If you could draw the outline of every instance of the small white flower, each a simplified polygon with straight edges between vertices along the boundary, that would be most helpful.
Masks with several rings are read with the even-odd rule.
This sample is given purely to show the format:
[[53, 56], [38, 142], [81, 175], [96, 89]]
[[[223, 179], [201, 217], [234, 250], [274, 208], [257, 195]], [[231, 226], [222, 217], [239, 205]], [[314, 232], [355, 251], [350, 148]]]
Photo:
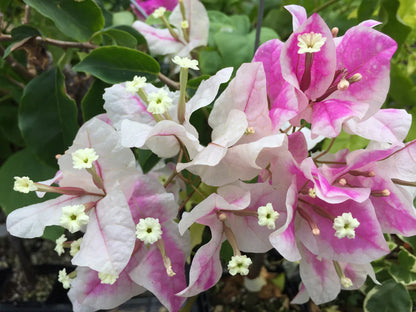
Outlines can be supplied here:
[[162, 235], [161, 225], [160, 224], [158, 219], [149, 217], [144, 219], [140, 219], [139, 222], [136, 227], [136, 234], [138, 239], [142, 241], [146, 244], [152, 244], [161, 239]]
[[355, 228], [356, 228], [360, 225], [359, 221], [355, 218], [353, 218], [351, 213], [343, 213], [342, 215], [335, 218], [334, 220], [333, 227], [336, 231], [334, 235], [340, 239], [346, 237], [350, 239], [355, 238]]
[[79, 239], [72, 242], [70, 248], [70, 254], [72, 257], [76, 255], [79, 251], [80, 250], [80, 246], [82, 239], [83, 238], [79, 238]]
[[179, 56], [175, 56], [172, 60], [172, 62], [178, 65], [182, 68], [190, 68], [195, 70], [199, 70], [198, 65], [198, 61], [196, 60], [192, 60], [187, 57], [183, 57], [183, 58]]
[[352, 286], [353, 286], [353, 284], [350, 278], [343, 276], [342, 278], [341, 276], [340, 282], [341, 280], [341, 284], [344, 288], [348, 288]]
[[65, 235], [63, 234], [57, 239], [56, 240], [56, 245], [54, 249], [58, 254], [59, 256], [63, 254], [64, 252], [64, 250], [63, 243], [67, 241], [67, 239]]
[[159, 91], [157, 92], [150, 93], [148, 94], [148, 98], [149, 104], [147, 109], [150, 113], [155, 114], [163, 114], [169, 110], [169, 109], [172, 105], [172, 100], [168, 95], [167, 91], [163, 89], [159, 89]]
[[90, 168], [92, 167], [92, 163], [98, 159], [99, 157], [93, 148], [86, 148], [82, 149], [79, 149], [76, 151], [72, 153], [73, 167], [73, 168], [78, 169], [83, 169]]
[[20, 177], [15, 176], [14, 178], [15, 180], [13, 190], [16, 191], [24, 193], [28, 193], [31, 191], [36, 191], [37, 189], [36, 185], [34, 183], [28, 176]]
[[99, 279], [100, 279], [102, 284], [109, 284], [111, 285], [115, 283], [119, 276], [111, 274], [100, 272], [98, 274]]
[[60, 270], [58, 276], [58, 281], [62, 283], [64, 289], [69, 289], [71, 285], [71, 278], [67, 275], [65, 267], [64, 269]]
[[252, 263], [251, 259], [249, 258], [245, 255], [238, 255], [232, 257], [228, 264], [228, 269], [230, 274], [234, 276], [238, 273], [241, 275], [247, 275], [249, 272], [248, 268]]
[[181, 27], [182, 29], [186, 29], [189, 28], [189, 24], [187, 20], [185, 20], [181, 22]]
[[160, 18], [165, 14], [166, 10], [166, 8], [164, 7], [159, 7], [159, 8], [155, 10], [152, 14], [153, 17], [156, 18]]
[[326, 40], [326, 37], [322, 37], [322, 34], [318, 33], [311, 32], [309, 33], [305, 33], [300, 35], [299, 34], [297, 38], [298, 40], [298, 44], [297, 44], [300, 49], [298, 50], [298, 54], [310, 53], [319, 52], [321, 48], [324, 44]]
[[266, 206], [262, 206], [258, 208], [257, 213], [258, 211], [258, 224], [261, 226], [266, 226], [270, 229], [275, 229], [275, 222], [278, 217], [279, 217], [279, 214], [276, 210], [275, 212], [271, 203], [267, 203]]
[[126, 91], [127, 91], [134, 94], [135, 93], [137, 93], [139, 89], [143, 88], [146, 84], [146, 77], [140, 77], [136, 75], [133, 79], [132, 81], [128, 81], [125, 83], [125, 87]]
[[89, 220], [89, 216], [85, 214], [85, 206], [83, 205], [74, 205], [70, 206], [66, 206], [62, 208], [62, 215], [60, 219], [60, 225], [67, 229], [72, 233], [79, 231], [83, 225], [87, 224]]

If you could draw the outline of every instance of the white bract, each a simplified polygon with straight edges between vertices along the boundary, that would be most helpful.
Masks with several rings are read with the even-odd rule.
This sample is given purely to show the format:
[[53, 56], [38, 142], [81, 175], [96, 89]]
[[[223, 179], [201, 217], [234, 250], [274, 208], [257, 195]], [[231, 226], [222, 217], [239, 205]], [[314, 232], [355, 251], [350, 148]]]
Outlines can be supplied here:
[[65, 235], [63, 234], [57, 239], [56, 240], [56, 247], [53, 249], [59, 254], [57, 255], [61, 255], [65, 252], [64, 251], [63, 243], [67, 241], [67, 239]]
[[137, 93], [139, 89], [145, 87], [146, 83], [146, 79], [147, 78], [135, 75], [132, 81], [127, 81], [125, 84], [125, 90], [131, 93]]
[[197, 60], [193, 60], [187, 57], [185, 57], [175, 56], [172, 60], [172, 62], [178, 65], [182, 68], [190, 68], [195, 70], [199, 70], [198, 66], [198, 62]]
[[98, 159], [99, 157], [93, 148], [86, 148], [82, 149], [79, 149], [72, 153], [73, 167], [75, 169], [85, 169], [90, 168], [92, 167], [92, 163]]
[[322, 34], [318, 33], [311, 32], [309, 33], [305, 33], [297, 36], [298, 42], [298, 46], [300, 49], [298, 50], [298, 54], [310, 53], [319, 52], [321, 48], [324, 44], [326, 40], [326, 37], [322, 37]]
[[357, 228], [360, 224], [356, 218], [353, 218], [351, 213], [343, 213], [342, 215], [335, 218], [334, 220], [333, 227], [336, 231], [335, 236], [339, 238], [347, 237], [350, 239], [355, 238], [355, 228]]
[[64, 289], [69, 289], [71, 286], [71, 278], [67, 275], [65, 267], [64, 269], [60, 270], [58, 276], [58, 281], [62, 283]]
[[276, 210], [275, 212], [271, 203], [267, 203], [266, 206], [260, 206], [257, 211], [258, 213], [258, 224], [261, 226], [266, 226], [270, 229], [275, 229], [275, 222], [278, 217], [279, 217], [279, 214]]
[[161, 225], [160, 224], [158, 219], [149, 217], [144, 219], [140, 219], [139, 222], [136, 227], [136, 234], [138, 239], [142, 241], [146, 244], [152, 244], [161, 239], [162, 235]]
[[70, 250], [70, 254], [71, 256], [75, 256], [79, 251], [80, 250], [80, 246], [82, 239], [83, 238], [79, 238], [79, 239], [72, 242], [71, 245]]
[[76, 232], [80, 230], [82, 226], [88, 224], [89, 219], [88, 215], [85, 214], [85, 206], [83, 205], [73, 205], [71, 206], [66, 206], [62, 208], [62, 215], [60, 219], [60, 225], [67, 229], [72, 233]]
[[167, 91], [163, 90], [164, 89], [160, 89], [156, 92], [153, 92], [148, 94], [148, 98], [149, 104], [147, 109], [150, 113], [155, 114], [163, 114], [168, 111], [172, 104], [172, 98], [169, 97]]
[[24, 193], [28, 193], [31, 191], [36, 191], [37, 189], [36, 185], [34, 183], [30, 178], [26, 176], [22, 177], [16, 177], [18, 176], [14, 177], [15, 180], [13, 190], [16, 191]]
[[234, 276], [234, 275], [238, 274], [243, 275], [247, 275], [249, 272], [248, 268], [252, 263], [251, 259], [249, 258], [245, 255], [238, 255], [232, 257], [228, 264], [228, 269], [230, 274]]

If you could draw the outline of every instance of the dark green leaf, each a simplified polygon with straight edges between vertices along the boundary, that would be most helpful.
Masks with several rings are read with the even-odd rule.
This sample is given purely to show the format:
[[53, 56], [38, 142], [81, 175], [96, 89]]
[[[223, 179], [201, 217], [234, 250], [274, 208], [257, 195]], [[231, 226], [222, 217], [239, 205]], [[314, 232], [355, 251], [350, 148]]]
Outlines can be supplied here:
[[17, 125], [18, 123], [18, 110], [16, 106], [12, 105], [2, 105], [0, 108], [0, 131], [6, 139], [16, 145], [21, 146], [23, 145], [23, 140], [19, 129]]
[[78, 64], [74, 68], [74, 70], [87, 72], [99, 78], [105, 82], [112, 84], [132, 80], [135, 75], [144, 76], [151, 80], [155, 79], [160, 70], [160, 67], [157, 61], [150, 56], [139, 51], [123, 47], [107, 46], [109, 47], [102, 47], [94, 50], [88, 55]]
[[113, 44], [127, 47], [131, 48], [135, 48], [137, 44], [137, 42], [136, 38], [129, 33], [125, 31], [118, 29], [112, 28], [108, 28], [96, 33], [102, 35], [109, 37], [112, 40]]
[[392, 311], [397, 312], [412, 312], [412, 302], [408, 292], [405, 286], [392, 280], [389, 280], [382, 285], [374, 287], [367, 295], [364, 302], [364, 312], [388, 312]]
[[155, 154], [149, 150], [135, 149], [135, 154], [138, 161], [143, 171], [143, 173], [146, 173], [150, 171], [160, 160], [160, 158]]
[[222, 66], [222, 61], [221, 57], [217, 51], [206, 50], [202, 50], [199, 54], [199, 66], [200, 68], [202, 73], [206, 74], [211, 75], [215, 74]]
[[141, 34], [136, 30], [133, 27], [125, 25], [118, 25], [111, 28], [116, 29], [118, 29], [127, 32], [134, 37], [139, 45], [142, 44], [146, 44], [146, 41], [142, 34]]
[[60, 31], [71, 38], [80, 41], [88, 41], [93, 34], [104, 27], [104, 18], [100, 9], [93, 0], [73, 1], [75, 0], [24, 0], [24, 2], [32, 7], [45, 16], [52, 20]]
[[379, 0], [366, 0], [361, 2], [357, 12], [358, 18], [359, 21], [363, 21], [367, 19], [370, 19], [377, 7], [379, 3]]
[[396, 281], [404, 283], [406, 285], [416, 282], [416, 257], [408, 252], [407, 250], [402, 247], [398, 255], [398, 263], [392, 263], [389, 271], [393, 277]]
[[83, 117], [84, 121], [86, 121], [97, 115], [105, 112], [103, 107], [104, 103], [103, 96], [105, 88], [110, 87], [110, 85], [96, 78], [87, 93], [84, 97], [81, 104]]
[[59, 153], [63, 153], [72, 142], [78, 129], [77, 118], [77, 109], [74, 101], [68, 97], [64, 91], [64, 86], [63, 75], [56, 67], [50, 70], [33, 79], [26, 87], [22, 99], [19, 114], [19, 127], [26, 143], [37, 156], [48, 163], [55, 164], [55, 155]]
[[381, 29], [382, 32], [392, 37], [398, 44], [399, 48], [405, 41], [407, 37], [411, 31], [411, 28], [403, 23], [400, 18], [397, 12], [399, 7], [399, 0], [382, 0], [381, 4], [380, 15], [381, 19], [384, 23]]
[[13, 40], [18, 41], [24, 39], [28, 37], [40, 36], [41, 35], [39, 31], [35, 28], [27, 25], [21, 25], [12, 29], [11, 33]]
[[391, 82], [390, 87], [389, 94], [393, 99], [395, 103], [395, 107], [400, 108], [407, 108], [416, 107], [416, 87], [410, 77], [407, 76], [405, 70], [401, 69], [399, 65], [393, 63], [391, 64], [390, 79]]
[[0, 185], [3, 185], [0, 189], [0, 204], [6, 214], [7, 214], [16, 209], [28, 205], [44, 201], [45, 199], [38, 198], [34, 192], [27, 194], [20, 193], [13, 190], [14, 178], [16, 176], [29, 176], [34, 181], [40, 181], [52, 178], [57, 171], [51, 167], [46, 165], [36, 158], [36, 156], [27, 148], [20, 151], [11, 156], [3, 165], [0, 169]]

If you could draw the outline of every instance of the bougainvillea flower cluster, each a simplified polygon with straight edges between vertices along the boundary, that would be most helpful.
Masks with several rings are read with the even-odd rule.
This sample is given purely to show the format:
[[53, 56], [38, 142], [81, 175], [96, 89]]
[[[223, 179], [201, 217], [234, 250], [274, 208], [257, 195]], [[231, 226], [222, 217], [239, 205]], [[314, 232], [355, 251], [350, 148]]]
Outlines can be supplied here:
[[[61, 254], [70, 249], [73, 265], [77, 267], [73, 272], [60, 271], [59, 280], [67, 289], [75, 311], [91, 311], [114, 308], [128, 299], [147, 290], [151, 291], [169, 311], [178, 311], [186, 299], [209, 289], [219, 281], [225, 268], [232, 274], [247, 275], [253, 262], [246, 253], [264, 253], [274, 248], [288, 261], [298, 262], [302, 282], [293, 303], [304, 303], [311, 298], [317, 305], [335, 299], [341, 289], [356, 289], [362, 286], [368, 275], [377, 283], [371, 263], [390, 252], [383, 233], [416, 235], [416, 214], [414, 208], [416, 165], [416, 145], [414, 141], [403, 143], [411, 124], [410, 115], [403, 110], [381, 108], [389, 87], [390, 60], [396, 49], [395, 40], [372, 28], [377, 22], [367, 21], [349, 29], [341, 38], [317, 13], [308, 18], [302, 7], [292, 5], [287, 7], [293, 18], [293, 32], [285, 43], [275, 38], [260, 46], [251, 62], [236, 68], [225, 68], [201, 82], [193, 97], [187, 98], [186, 91], [188, 69], [198, 70], [198, 61], [188, 58], [193, 48], [207, 43], [208, 19], [204, 8], [198, 0], [182, 0], [173, 10], [167, 23], [175, 28], [156, 28], [139, 21], [133, 25], [146, 37], [151, 53], [166, 55], [180, 68], [180, 91], [172, 91], [166, 86], [155, 86], [142, 77], [106, 88], [104, 96], [106, 114], [92, 119], [81, 127], [72, 145], [58, 160], [60, 170], [54, 178], [45, 182], [34, 182], [28, 177], [15, 177], [15, 190], [26, 193], [31, 191], [60, 193], [59, 197], [15, 210], [7, 217], [7, 229], [12, 235], [28, 238], [41, 236], [46, 226], [59, 224], [79, 239], [71, 241], [64, 235], [57, 239], [56, 251]], [[311, 153], [311, 137], [336, 138], [343, 131], [371, 140], [366, 148], [353, 151], [343, 150], [331, 155], [327, 150]], [[211, 189], [210, 193], [183, 212], [185, 182], [191, 184], [186, 173]], [[205, 146], [199, 141], [199, 133], [190, 120], [192, 114], [208, 105], [212, 106], [207, 121], [212, 130], [210, 143]], [[148, 149], [163, 159], [156, 168], [145, 175], [137, 164], [131, 148]], [[211, 238], [196, 250], [192, 257], [189, 228], [196, 223], [206, 226]], [[231, 245], [234, 254], [223, 268], [219, 254], [224, 240]], [[152, 15], [164, 21], [165, 8], [158, 8]], [[189, 279], [185, 278], [185, 262], [190, 260]]]

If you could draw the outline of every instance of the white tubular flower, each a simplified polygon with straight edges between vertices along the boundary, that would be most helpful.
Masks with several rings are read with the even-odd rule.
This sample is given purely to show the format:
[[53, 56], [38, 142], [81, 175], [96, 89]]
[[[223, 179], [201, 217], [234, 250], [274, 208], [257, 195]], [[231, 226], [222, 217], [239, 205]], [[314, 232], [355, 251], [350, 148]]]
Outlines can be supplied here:
[[115, 283], [119, 276], [111, 274], [100, 272], [98, 274], [99, 279], [100, 279], [102, 284], [109, 284], [111, 285]]
[[64, 269], [60, 270], [58, 276], [58, 281], [62, 283], [64, 289], [69, 289], [71, 285], [71, 278], [67, 275], [65, 267]]
[[161, 225], [160, 224], [158, 219], [149, 217], [144, 219], [140, 219], [139, 222], [136, 227], [136, 234], [138, 239], [142, 241], [146, 244], [152, 244], [161, 239], [162, 235]]
[[63, 254], [64, 252], [64, 250], [63, 243], [67, 241], [67, 239], [65, 235], [63, 234], [57, 239], [56, 240], [56, 245], [54, 249], [58, 254], [59, 256]]
[[335, 218], [334, 220], [333, 227], [336, 231], [334, 235], [339, 238], [347, 237], [350, 239], [355, 238], [355, 228], [356, 228], [360, 225], [359, 221], [355, 218], [353, 218], [351, 213], [343, 213], [342, 215]]
[[86, 148], [82, 149], [79, 149], [76, 151], [72, 153], [73, 167], [73, 168], [78, 169], [82, 169], [91, 168], [94, 161], [95, 161], [100, 157], [94, 152], [96, 151], [92, 148]]
[[79, 239], [72, 242], [70, 248], [70, 255], [73, 257], [78, 253], [80, 249], [80, 245], [82, 240], [82, 238], [79, 238]]
[[20, 177], [15, 176], [14, 178], [15, 180], [13, 190], [16, 191], [23, 193], [28, 193], [31, 191], [36, 191], [37, 189], [36, 185], [34, 183], [28, 176]]
[[125, 87], [126, 91], [127, 91], [134, 94], [135, 93], [137, 93], [139, 89], [143, 88], [146, 84], [146, 79], [147, 78], [139, 76], [135, 75], [132, 81], [128, 81], [125, 83]]
[[89, 220], [89, 216], [85, 214], [85, 206], [83, 205], [75, 205], [71, 206], [66, 206], [62, 208], [62, 215], [60, 219], [60, 225], [67, 229], [72, 233], [79, 231], [83, 225], [87, 224]]
[[185, 20], [181, 22], [181, 27], [182, 29], [186, 29], [189, 28], [189, 24], [187, 20]]
[[266, 206], [262, 206], [258, 208], [257, 213], [258, 211], [258, 224], [261, 226], [266, 226], [270, 229], [275, 229], [275, 222], [278, 217], [279, 217], [279, 214], [276, 210], [275, 212], [271, 203], [267, 203]]
[[228, 264], [228, 269], [230, 274], [234, 276], [238, 273], [238, 274], [243, 275], [247, 275], [249, 272], [248, 268], [252, 263], [251, 259], [249, 258], [245, 255], [238, 255], [232, 257]]
[[166, 12], [166, 8], [164, 7], [159, 7], [159, 8], [155, 10], [152, 14], [153, 17], [156, 18], [162, 18], [160, 17], [164, 16], [165, 12]]
[[322, 34], [318, 33], [311, 32], [309, 33], [305, 33], [297, 36], [298, 42], [298, 48], [299, 46], [298, 54], [310, 53], [319, 52], [321, 48], [324, 44], [326, 40], [326, 37], [322, 37]]
[[149, 104], [147, 109], [150, 113], [155, 114], [163, 114], [169, 110], [169, 109], [172, 105], [172, 100], [168, 95], [167, 91], [161, 89], [157, 92], [150, 93], [149, 92], [148, 97]]
[[340, 278], [341, 285], [345, 288], [349, 288], [349, 287], [353, 286], [353, 284], [350, 278], [344, 276]]
[[183, 58], [179, 56], [175, 56], [172, 60], [172, 62], [178, 65], [182, 68], [190, 68], [195, 70], [199, 70], [198, 65], [198, 61], [196, 60], [192, 60], [187, 57], [183, 57]]

